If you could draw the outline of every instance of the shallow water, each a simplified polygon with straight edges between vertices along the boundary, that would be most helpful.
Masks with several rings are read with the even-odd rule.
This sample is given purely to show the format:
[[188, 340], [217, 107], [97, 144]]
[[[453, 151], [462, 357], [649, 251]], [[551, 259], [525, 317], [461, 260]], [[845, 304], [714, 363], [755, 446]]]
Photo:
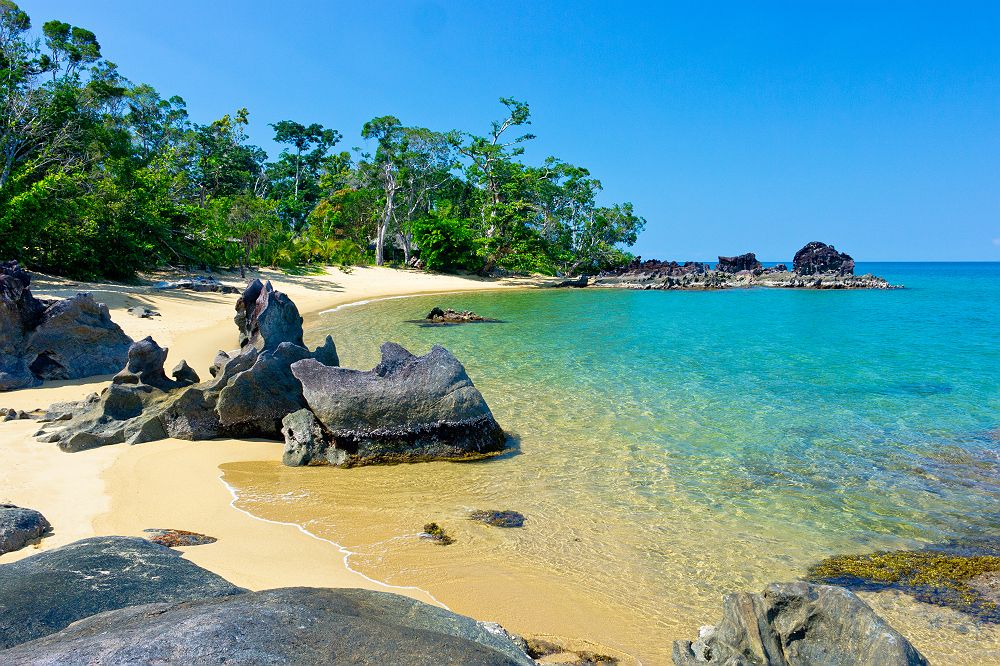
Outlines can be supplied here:
[[[351, 566], [392, 584], [421, 586], [455, 610], [502, 622], [519, 631], [589, 639], [652, 663], [668, 663], [671, 641], [696, 636], [698, 626], [718, 619], [721, 594], [802, 576], [809, 565], [830, 554], [900, 547], [995, 533], [1000, 522], [1000, 445], [990, 433], [1000, 422], [1000, 264], [892, 264], [859, 266], [909, 287], [898, 291], [793, 291], [651, 292], [604, 290], [538, 290], [442, 295], [380, 301], [327, 313], [306, 333], [309, 344], [332, 332], [345, 367], [371, 368], [382, 340], [393, 340], [420, 354], [441, 343], [463, 361], [503, 427], [519, 436], [519, 453], [479, 463], [436, 463], [350, 470], [285, 468], [274, 463], [225, 466], [225, 478], [240, 494], [240, 506], [263, 517], [292, 520], [355, 551]], [[1000, 661], [1000, 633], [965, 617], [888, 593], [866, 597], [929, 656], [952, 664]], [[436, 305], [473, 310], [504, 324], [422, 327], [408, 323]], [[466, 515], [474, 508], [515, 509], [529, 517], [524, 529], [502, 530], [469, 522]], [[442, 548], [415, 536], [431, 520], [455, 535], [458, 543]]]

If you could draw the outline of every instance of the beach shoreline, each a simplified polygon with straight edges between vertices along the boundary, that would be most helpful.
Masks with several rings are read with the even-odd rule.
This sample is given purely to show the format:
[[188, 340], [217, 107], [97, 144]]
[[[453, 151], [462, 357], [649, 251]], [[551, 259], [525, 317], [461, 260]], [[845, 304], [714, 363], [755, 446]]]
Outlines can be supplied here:
[[[199, 531], [218, 537], [216, 544], [181, 549], [187, 558], [241, 586], [256, 590], [285, 586], [358, 587], [395, 592], [440, 605], [430, 594], [416, 588], [384, 585], [351, 569], [346, 562], [347, 550], [296, 525], [271, 522], [237, 508], [232, 490], [222, 481], [220, 466], [227, 463], [281, 460], [282, 444], [262, 440], [160, 441], [132, 447], [121, 444], [70, 454], [33, 439], [39, 424], [26, 419], [0, 425], [0, 500], [40, 510], [54, 526], [51, 534], [33, 546], [0, 556], [1, 565], [84, 538], [102, 535], [141, 536], [146, 528], [166, 527]], [[173, 276], [157, 272], [134, 285], [78, 282], [38, 275], [32, 282], [33, 293], [42, 298], [63, 298], [86, 291], [108, 306], [114, 319], [135, 341], [149, 335], [169, 350], [166, 368], [185, 360], [204, 379], [217, 351], [238, 347], [237, 330], [233, 322], [235, 296], [228, 294], [154, 289], [153, 282]], [[384, 268], [358, 267], [346, 272], [332, 267], [305, 277], [264, 270], [247, 276], [270, 280], [295, 301], [307, 323], [334, 308], [389, 298], [477, 290], [536, 287], [543, 281], [532, 278], [487, 279]], [[40, 387], [0, 393], [0, 406], [25, 411], [49, 406], [53, 402], [81, 399], [106, 387], [111, 377], [49, 382]], [[128, 308], [138, 306], [155, 309], [161, 316], [140, 319], [127, 313]], [[241, 289], [245, 282], [238, 275], [224, 274], [221, 281]]]

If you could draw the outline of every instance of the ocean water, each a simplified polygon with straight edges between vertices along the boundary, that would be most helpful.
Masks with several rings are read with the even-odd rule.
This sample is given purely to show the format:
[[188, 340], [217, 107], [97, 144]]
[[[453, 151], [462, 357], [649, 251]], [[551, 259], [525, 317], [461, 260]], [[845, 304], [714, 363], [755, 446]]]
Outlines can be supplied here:
[[[349, 470], [284, 468], [275, 464], [229, 465], [223, 469], [243, 508], [264, 517], [290, 520], [352, 549], [351, 566], [391, 584], [422, 586], [455, 610], [498, 620], [520, 631], [584, 640], [648, 663], [669, 663], [670, 643], [719, 618], [721, 594], [802, 576], [808, 566], [831, 554], [902, 547], [997, 534], [1000, 516], [1000, 263], [859, 265], [907, 288], [893, 291], [794, 291], [758, 289], [709, 292], [590, 290], [527, 290], [422, 296], [339, 308], [310, 322], [307, 343], [332, 333], [346, 367], [371, 368], [383, 340], [397, 341], [418, 354], [440, 343], [461, 359], [503, 427], [515, 435], [516, 451], [498, 459], [474, 463], [435, 463]], [[1000, 661], [997, 628], [884, 592], [865, 597], [930, 656], [955, 664]], [[476, 311], [504, 323], [424, 328], [411, 323], [436, 305]], [[475, 508], [515, 509], [528, 517], [524, 529], [487, 528], [466, 519]], [[422, 524], [434, 520], [456, 536], [457, 544], [441, 548], [416, 537]]]

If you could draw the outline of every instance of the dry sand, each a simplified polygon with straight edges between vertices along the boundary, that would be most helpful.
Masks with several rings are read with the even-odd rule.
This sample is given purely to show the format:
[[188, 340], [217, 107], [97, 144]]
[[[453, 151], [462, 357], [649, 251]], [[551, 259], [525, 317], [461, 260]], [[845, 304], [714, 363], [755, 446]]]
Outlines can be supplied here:
[[[99, 535], [141, 535], [144, 528], [175, 528], [203, 532], [219, 539], [215, 544], [183, 549], [187, 558], [235, 583], [255, 590], [295, 585], [364, 587], [389, 590], [433, 603], [437, 601], [420, 589], [385, 586], [346, 567], [343, 548], [308, 534], [295, 525], [270, 522], [252, 516], [232, 506], [233, 496], [221, 479], [221, 463], [281, 460], [281, 443], [247, 440], [221, 440], [202, 442], [168, 440], [134, 446], [118, 445], [72, 454], [62, 453], [55, 445], [38, 443], [32, 436], [39, 426], [33, 421], [0, 422], [0, 500], [40, 510], [54, 526], [53, 534], [34, 546], [0, 556], [0, 564], [88, 537]], [[85, 290], [110, 307], [113, 319], [135, 340], [150, 335], [169, 350], [167, 370], [184, 358], [204, 378], [217, 351], [237, 347], [233, 295], [154, 290], [153, 281], [171, 276], [156, 274], [136, 285], [88, 284], [41, 276], [33, 279], [32, 292], [39, 297], [66, 297]], [[330, 308], [349, 303], [411, 294], [523, 287], [538, 283], [528, 279], [487, 280], [366, 266], [346, 273], [333, 268], [320, 275], [295, 276], [269, 272], [258, 274], [291, 297], [307, 320]], [[31, 410], [62, 400], [75, 400], [106, 387], [108, 377], [76, 381], [52, 382], [40, 388], [0, 393], [0, 407]], [[131, 306], [147, 306], [162, 316], [143, 320], [125, 312]], [[242, 287], [238, 276], [223, 276], [223, 282]]]

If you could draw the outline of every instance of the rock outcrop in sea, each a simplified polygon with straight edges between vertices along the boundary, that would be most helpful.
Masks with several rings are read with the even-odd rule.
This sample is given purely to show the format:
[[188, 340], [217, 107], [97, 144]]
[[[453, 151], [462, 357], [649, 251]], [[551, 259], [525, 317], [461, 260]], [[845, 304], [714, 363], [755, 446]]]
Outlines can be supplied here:
[[533, 666], [517, 639], [491, 625], [405, 597], [360, 589], [287, 588], [254, 592], [246, 591], [180, 557], [181, 553], [139, 538], [103, 537], [85, 540], [0, 567], [0, 663], [14, 665], [58, 664], [215, 663], [404, 664], [425, 665], [446, 663], [491, 666]]
[[132, 341], [111, 318], [107, 306], [95, 301], [90, 294], [80, 293], [70, 299], [44, 300], [33, 297], [30, 290], [31, 276], [15, 262], [0, 262], [0, 392], [41, 385], [44, 380], [73, 379], [113, 373], [124, 364], [128, 348]]
[[[602, 273], [574, 286], [665, 290], [669, 289], [708, 290], [732, 288], [760, 287], [794, 289], [888, 289], [896, 288], [883, 278], [870, 274], [854, 276], [854, 259], [821, 242], [810, 242], [796, 253], [791, 272], [784, 263], [764, 268], [752, 252], [733, 257], [720, 256], [718, 263], [714, 269], [701, 262], [669, 262], [637, 259], [622, 268]], [[556, 286], [569, 286], [567, 281]]]
[[302, 319], [293, 301], [269, 284], [253, 280], [238, 299], [235, 318], [241, 349], [217, 354], [211, 378], [205, 382], [182, 360], [168, 378], [163, 367], [167, 354], [150, 336], [131, 345], [125, 365], [103, 392], [76, 403], [53, 405], [40, 420], [45, 423], [36, 436], [72, 452], [118, 443], [136, 444], [171, 437], [193, 441], [221, 437], [260, 437], [286, 440], [285, 463], [292, 465], [318, 464], [355, 465], [486, 456], [503, 449], [505, 437], [483, 398], [453, 354], [438, 346], [421, 358], [390, 342], [382, 346], [383, 361], [370, 372], [341, 369], [332, 336], [312, 352], [303, 345]]
[[852, 592], [840, 587], [795, 582], [791, 583], [771, 583], [761, 594], [741, 593], [727, 595], [723, 601], [723, 618], [717, 627], [703, 627], [697, 640], [674, 642], [673, 661], [676, 666], [703, 666], [708, 663], [726, 666], [758, 664], [772, 666], [812, 666], [816, 664], [863, 664], [873, 666], [926, 666], [928, 662], [913, 646]]

